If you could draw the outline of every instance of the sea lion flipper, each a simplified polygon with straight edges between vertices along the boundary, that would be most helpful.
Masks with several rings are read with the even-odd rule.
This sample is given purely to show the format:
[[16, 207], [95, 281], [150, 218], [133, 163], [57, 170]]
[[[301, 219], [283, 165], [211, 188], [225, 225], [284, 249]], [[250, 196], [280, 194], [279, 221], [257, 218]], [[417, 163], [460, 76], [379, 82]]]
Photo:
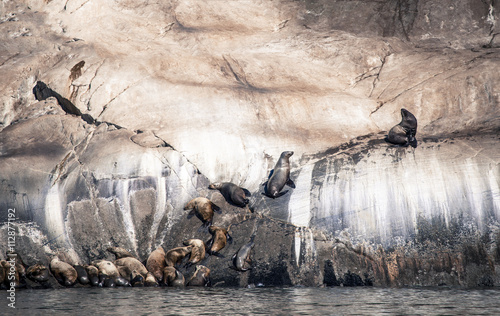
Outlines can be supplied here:
[[221, 258], [225, 258], [226, 257], [218, 252], [215, 252], [211, 251], [211, 255], [213, 255]]
[[212, 208], [215, 212], [222, 213], [221, 208], [212, 202], [210, 201]]
[[277, 198], [282, 196], [288, 192], [290, 190], [286, 190], [284, 191], [283, 191], [279, 193], [278, 194], [276, 197], [271, 197], [273, 198]]
[[251, 195], [250, 191], [249, 191], [246, 189], [242, 188], [242, 189], [244, 192], [246, 197], [250, 197]]
[[233, 238], [228, 234], [226, 235], [228, 243], [232, 244], [233, 240]]
[[413, 138], [413, 139], [409, 141], [409, 145], [413, 147], [414, 148], [418, 147], [417, 146], [417, 142], [416, 138]]
[[289, 178], [286, 183], [288, 186], [295, 189], [296, 187], [294, 181]]
[[194, 209], [192, 210], [188, 213], [187, 218], [188, 219], [192, 218], [195, 214], [195, 210]]
[[272, 169], [269, 174], [268, 179], [270, 179], [274, 172], [274, 169]]

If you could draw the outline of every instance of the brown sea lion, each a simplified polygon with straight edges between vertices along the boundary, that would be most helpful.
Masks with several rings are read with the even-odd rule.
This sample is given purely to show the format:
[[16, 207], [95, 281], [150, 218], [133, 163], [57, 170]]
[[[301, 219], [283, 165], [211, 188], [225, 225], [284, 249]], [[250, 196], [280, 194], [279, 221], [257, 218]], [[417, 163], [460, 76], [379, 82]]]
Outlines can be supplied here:
[[232, 243], [232, 238], [227, 230], [223, 228], [215, 226], [210, 226], [208, 231], [212, 234], [212, 238], [207, 242], [207, 248], [210, 250], [206, 251], [211, 255], [215, 255], [221, 257], [225, 257], [218, 252], [225, 247], [227, 242]]
[[137, 259], [132, 257], [123, 257], [125, 258], [118, 259], [114, 261], [115, 266], [116, 266], [119, 271], [121, 276], [129, 281], [131, 281], [131, 276], [133, 271], [135, 271], [146, 277], [148, 271], [144, 265]]
[[223, 196], [228, 203], [241, 207], [245, 207], [249, 202], [248, 196], [249, 197], [251, 196], [250, 192], [246, 189], [240, 187], [235, 184], [228, 182], [223, 182], [221, 183], [218, 182], [209, 184], [209, 189], [214, 189], [218, 190]]
[[169, 286], [179, 287], [183, 287], [185, 284], [185, 279], [183, 274], [174, 267], [170, 266], [164, 268], [164, 277], [163, 282], [164, 280], [164, 285]]
[[115, 258], [118, 259], [129, 257], [135, 257], [135, 256], [125, 249], [121, 247], [110, 247], [106, 249], [117, 257]]
[[165, 252], [162, 246], [160, 246], [154, 250], [149, 256], [146, 263], [146, 269], [153, 274], [154, 277], [160, 282], [162, 281], [163, 277], [163, 270], [165, 266]]
[[187, 283], [187, 286], [210, 286], [210, 269], [202, 265], [197, 265], [194, 273]]
[[6, 278], [6, 271], [3, 266], [3, 261], [5, 261], [6, 260], [1, 260], [0, 263], [0, 288], [3, 288], [3, 285]]
[[87, 275], [89, 279], [90, 285], [94, 286], [98, 286], [99, 284], [99, 273], [98, 268], [92, 265], [85, 265], [84, 268], [86, 269]]
[[36, 264], [34, 265], [29, 267], [26, 271], [27, 277], [31, 280], [40, 283], [45, 282], [49, 280], [49, 270], [45, 265], [41, 264]]
[[197, 264], [198, 263], [204, 259], [206, 255], [205, 244], [202, 240], [198, 239], [190, 239], [182, 243], [186, 246], [192, 246], [191, 252], [189, 260], [186, 265], [186, 267]]
[[417, 147], [417, 141], [415, 137], [417, 129], [417, 120], [414, 115], [407, 110], [402, 107], [401, 112], [402, 119], [400, 123], [391, 128], [386, 139], [389, 142], [404, 147], [411, 146], [415, 148]]
[[56, 257], [51, 260], [49, 267], [52, 273], [56, 279], [59, 283], [65, 286], [70, 286], [74, 285], [77, 280], [78, 275], [76, 270], [69, 264], [65, 262], [58, 260], [60, 259]]
[[292, 188], [295, 188], [295, 184], [290, 178], [290, 169], [289, 158], [295, 153], [292, 151], [284, 151], [280, 156], [274, 168], [270, 173], [268, 180], [264, 184], [264, 192], [263, 194], [274, 199], [283, 195], [287, 193], [288, 190], [281, 192], [285, 184]]
[[166, 266], [170, 266], [174, 267], [180, 263], [187, 255], [191, 253], [192, 247], [193, 246], [187, 246], [183, 247], [180, 247], [174, 248], [168, 251], [165, 256], [165, 260]]
[[151, 287], [155, 287], [159, 285], [154, 275], [150, 272], [148, 272], [144, 282], [145, 286]]
[[3, 269], [4, 273], [5, 274], [3, 283], [5, 287], [9, 288], [11, 287], [11, 283], [14, 283], [14, 287], [16, 287], [16, 288], [21, 286], [21, 282], [20, 274], [15, 261], [11, 261], [1, 260], [0, 263]]
[[203, 197], [197, 197], [188, 202], [184, 208], [184, 210], [190, 210], [188, 215], [188, 219], [195, 215], [201, 220], [203, 224], [200, 228], [208, 227], [212, 224], [214, 213], [214, 211], [221, 213], [220, 208], [208, 199]]
[[121, 278], [120, 273], [116, 267], [113, 262], [106, 260], [99, 260], [92, 262], [92, 265], [96, 266], [99, 271], [99, 286], [110, 287], [116, 287], [116, 279]]

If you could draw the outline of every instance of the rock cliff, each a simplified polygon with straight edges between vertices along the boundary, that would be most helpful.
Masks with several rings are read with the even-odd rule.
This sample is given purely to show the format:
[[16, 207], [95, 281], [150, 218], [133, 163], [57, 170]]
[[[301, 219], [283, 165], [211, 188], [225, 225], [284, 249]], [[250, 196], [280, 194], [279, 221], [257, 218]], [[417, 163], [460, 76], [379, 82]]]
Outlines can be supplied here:
[[[500, 112], [498, 30], [499, 5], [494, 1], [369, 1], [196, 1], [172, 0], [154, 4], [147, 1], [3, 1], [0, 5], [0, 222], [0, 234], [7, 237], [9, 209], [15, 209], [16, 249], [30, 265], [57, 255], [74, 264], [111, 256], [104, 250], [111, 245], [125, 247], [143, 260], [160, 244], [166, 249], [180, 246], [187, 238], [209, 239], [196, 218], [187, 219], [183, 206], [196, 196], [209, 197], [224, 210], [215, 216], [214, 225], [229, 227], [235, 241], [223, 250], [225, 258], [209, 257], [202, 263], [212, 269], [213, 284], [237, 286], [252, 284], [275, 285], [500, 285], [499, 213], [500, 209]], [[297, 187], [274, 201], [262, 195], [262, 185], [282, 151], [293, 150], [291, 176]], [[383, 141], [388, 130], [400, 121], [400, 108], [409, 109], [418, 119], [418, 148], [397, 148]], [[252, 191], [250, 209], [229, 205], [218, 192], [207, 189], [210, 181], [231, 181]], [[232, 255], [255, 232], [254, 269], [244, 273], [228, 269]], [[0, 253], [6, 253], [6, 238], [0, 238]]]

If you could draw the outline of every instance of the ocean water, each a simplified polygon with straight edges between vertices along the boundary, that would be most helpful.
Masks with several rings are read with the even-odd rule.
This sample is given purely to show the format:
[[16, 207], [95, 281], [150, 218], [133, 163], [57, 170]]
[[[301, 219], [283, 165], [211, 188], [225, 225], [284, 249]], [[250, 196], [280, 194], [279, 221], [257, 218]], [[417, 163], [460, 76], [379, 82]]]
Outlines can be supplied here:
[[187, 288], [183, 289], [167, 288], [72, 288], [52, 290], [17, 290], [15, 309], [8, 307], [7, 297], [0, 306], [0, 315], [229, 315], [500, 315], [500, 289], [422, 288], [335, 287], [325, 288], [290, 287], [286, 288]]

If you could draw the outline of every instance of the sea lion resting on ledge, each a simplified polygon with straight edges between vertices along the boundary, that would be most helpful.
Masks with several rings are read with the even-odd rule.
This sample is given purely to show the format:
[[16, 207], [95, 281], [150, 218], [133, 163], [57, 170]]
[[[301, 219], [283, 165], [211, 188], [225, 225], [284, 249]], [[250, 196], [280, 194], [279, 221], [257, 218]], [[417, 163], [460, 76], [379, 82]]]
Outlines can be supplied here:
[[415, 137], [417, 128], [417, 120], [413, 114], [406, 110], [407, 109], [402, 108], [401, 111], [402, 119], [400, 123], [391, 128], [386, 139], [388, 142], [405, 147], [409, 145], [416, 149], [417, 146], [417, 141]]

